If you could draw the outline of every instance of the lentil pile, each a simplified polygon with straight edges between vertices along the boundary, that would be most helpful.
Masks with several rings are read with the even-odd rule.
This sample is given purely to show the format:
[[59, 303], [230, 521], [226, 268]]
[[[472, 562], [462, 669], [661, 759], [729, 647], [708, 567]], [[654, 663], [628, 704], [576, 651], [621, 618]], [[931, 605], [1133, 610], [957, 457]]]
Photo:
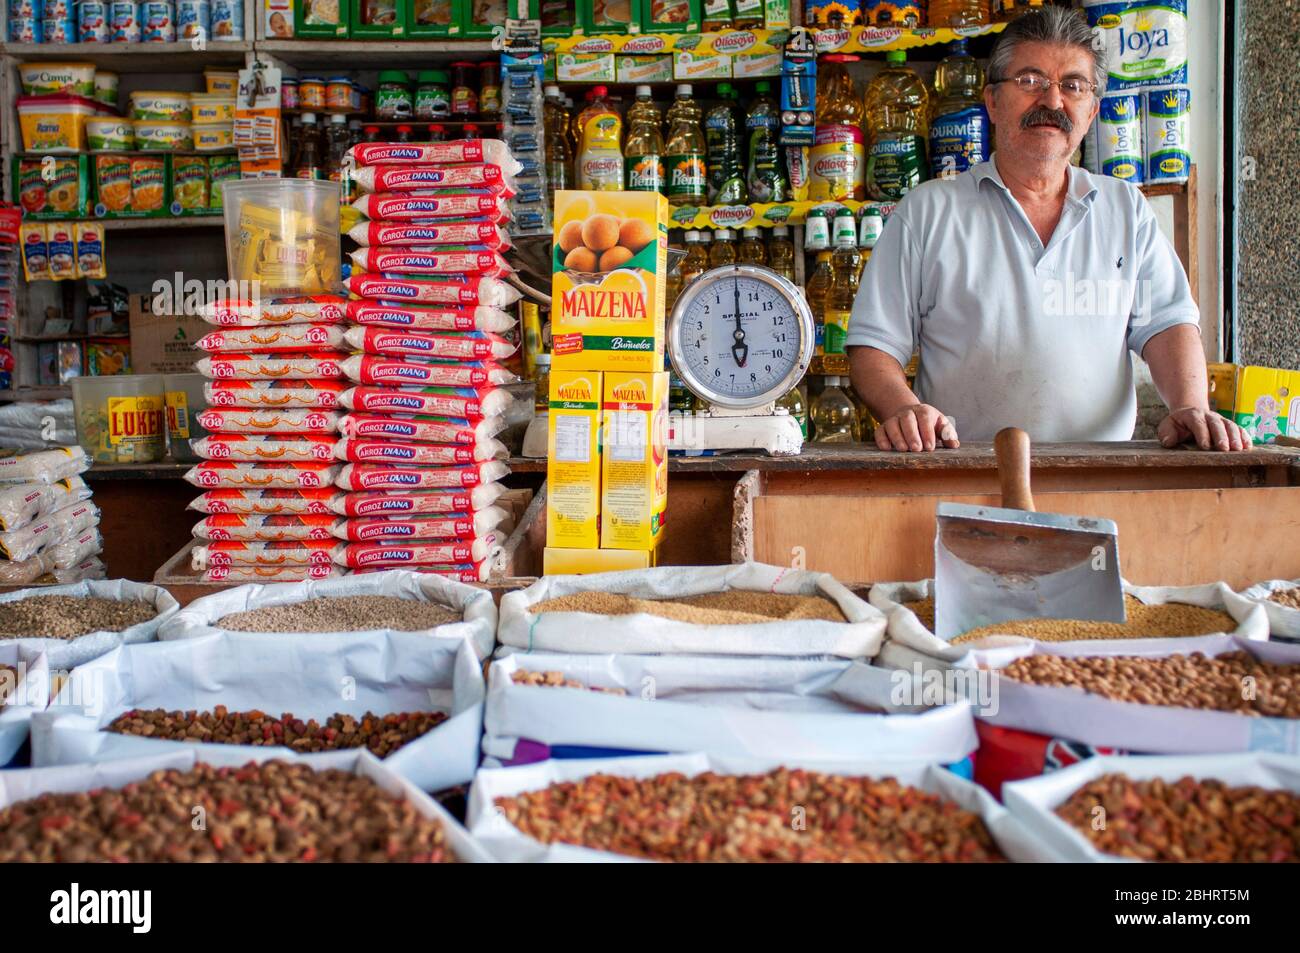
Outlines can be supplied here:
[[596, 686], [590, 686], [573, 679], [567, 678], [562, 672], [550, 670], [546, 671], [533, 671], [518, 669], [511, 674], [512, 683], [537, 687], [557, 687], [583, 689], [595, 692], [622, 696], [627, 694], [623, 688], [608, 688]]
[[399, 631], [415, 631], [429, 629], [462, 619], [460, 613], [437, 603], [379, 595], [359, 595], [321, 598], [287, 605], [269, 606], [227, 615], [216, 621], [219, 628], [236, 631], [280, 633], [313, 633], [391, 629]]
[[1275, 590], [1270, 596], [1270, 601], [1289, 608], [1300, 609], [1300, 586], [1285, 589]]
[[0, 639], [35, 637], [69, 639], [100, 631], [118, 632], [154, 618], [157, 613], [153, 604], [140, 600], [118, 600], [96, 597], [78, 597], [63, 595], [39, 595], [0, 604]]
[[600, 774], [575, 782], [558, 783], [541, 790], [495, 800], [507, 819], [524, 833], [546, 844], [560, 842], [654, 860], [704, 862], [979, 862], [1004, 860], [979, 816], [922, 790], [899, 784], [895, 779], [856, 778], [781, 768], [762, 775], [732, 776], [705, 773], [689, 778], [676, 772], [639, 780]]
[[918, 618], [928, 631], [933, 632], [935, 628], [935, 605], [932, 596], [920, 600], [903, 602], [902, 605], [916, 614]]
[[[1300, 860], [1300, 797], [1290, 792], [1249, 786], [1231, 787], [1218, 780], [1200, 780], [1185, 776], [1174, 782], [1157, 779], [1138, 782], [1119, 773], [1099, 777], [1074, 793], [1055, 813], [1087, 838], [1098, 851], [1108, 854], [1148, 861], [1171, 862], [1295, 863]], [[1105, 817], [1101, 830], [1093, 828], [1098, 816]]]
[[285, 712], [278, 719], [259, 710], [230, 712], [226, 706], [218, 705], [211, 711], [130, 710], [115, 718], [104, 730], [121, 734], [176, 741], [263, 746], [284, 746], [299, 752], [315, 752], [363, 747], [382, 758], [420, 737], [447, 719], [443, 712], [420, 712], [379, 715], [369, 712], [360, 717], [335, 713], [322, 724], [313, 719], [305, 721]]
[[843, 623], [848, 621], [835, 603], [822, 597], [767, 593], [742, 590], [718, 592], [664, 600], [642, 599], [620, 594], [594, 591], [577, 593], [544, 601], [530, 608], [533, 613], [574, 612], [613, 616], [643, 613], [678, 621], [702, 625], [724, 625], [816, 620]]
[[[275, 761], [223, 769], [200, 763], [188, 771], [164, 770], [118, 789], [100, 789], [85, 793], [47, 794], [0, 809], [0, 862], [194, 862], [217, 861], [264, 862], [455, 862], [441, 824], [420, 814], [410, 802], [386, 793], [371, 780], [338, 770], [313, 771], [307, 766]], [[193, 829], [197, 807], [204, 808], [205, 829]]]
[[9, 696], [16, 690], [18, 684], [19, 674], [16, 667], [0, 663], [0, 705], [4, 704]]
[[1129, 656], [1101, 657], [1060, 657], [1040, 654], [1021, 658], [1000, 670], [1005, 676], [1024, 683], [1058, 687], [1071, 687], [1118, 701], [1228, 712], [1258, 717], [1300, 718], [1300, 665], [1263, 662], [1243, 650], [1210, 657], [1198, 652], [1161, 658]]

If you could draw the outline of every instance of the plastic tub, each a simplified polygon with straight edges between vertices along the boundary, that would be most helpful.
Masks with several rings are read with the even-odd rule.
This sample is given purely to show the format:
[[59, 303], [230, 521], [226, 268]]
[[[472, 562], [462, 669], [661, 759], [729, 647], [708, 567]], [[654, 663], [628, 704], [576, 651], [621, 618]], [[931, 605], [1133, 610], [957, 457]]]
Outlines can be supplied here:
[[132, 120], [188, 122], [191, 117], [190, 94], [185, 92], [150, 90], [137, 90], [129, 94]]
[[289, 179], [252, 179], [227, 182], [223, 187], [228, 276], [231, 281], [261, 283], [249, 288], [265, 297], [329, 293], [341, 290], [340, 273], [340, 190], [337, 182]]
[[60, 94], [49, 96], [22, 96], [16, 102], [24, 148], [28, 152], [67, 153], [84, 151], [86, 147], [85, 121], [100, 114], [103, 107], [91, 100], [75, 95]]
[[85, 122], [85, 137], [89, 151], [132, 151], [135, 147], [135, 135], [133, 123], [129, 120], [114, 118], [87, 118]]
[[191, 126], [186, 122], [158, 121], [138, 121], [134, 123], [137, 150], [146, 151], [171, 151], [190, 150], [194, 148], [194, 139]]
[[204, 393], [205, 378], [200, 374], [164, 374], [167, 430], [171, 456], [177, 462], [198, 462], [201, 458], [191, 450], [190, 441], [208, 436], [210, 432], [198, 424], [196, 416], [206, 405]]
[[202, 152], [206, 152], [232, 149], [234, 145], [233, 123], [211, 125], [197, 125], [193, 127], [194, 150]]
[[232, 96], [203, 94], [195, 93], [190, 96], [192, 115], [191, 122], [195, 125], [226, 124], [232, 123], [235, 117], [236, 99]]
[[96, 70], [94, 78], [94, 99], [99, 102], [116, 109], [119, 99], [119, 76], [115, 73], [106, 71]]
[[161, 461], [165, 452], [165, 404], [163, 375], [121, 375], [73, 378], [72, 385], [78, 442], [96, 463], [144, 463]]
[[59, 94], [68, 94], [91, 98], [95, 88], [95, 67], [93, 63], [79, 62], [45, 62], [41, 63], [19, 64], [20, 79], [24, 95], [35, 96], [49, 96]]
[[236, 97], [238, 86], [238, 73], [234, 71], [224, 71], [208, 69], [203, 72], [207, 94], [229, 97]]

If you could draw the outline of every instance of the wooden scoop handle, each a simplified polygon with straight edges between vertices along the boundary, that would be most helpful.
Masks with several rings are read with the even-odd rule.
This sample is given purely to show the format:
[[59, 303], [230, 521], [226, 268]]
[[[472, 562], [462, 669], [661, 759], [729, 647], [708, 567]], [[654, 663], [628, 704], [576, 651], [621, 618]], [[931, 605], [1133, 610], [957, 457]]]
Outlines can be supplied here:
[[1033, 512], [1034, 508], [1030, 480], [1030, 438], [1026, 432], [1018, 428], [1008, 427], [998, 432], [995, 437], [994, 446], [998, 467], [1002, 501], [1002, 507]]

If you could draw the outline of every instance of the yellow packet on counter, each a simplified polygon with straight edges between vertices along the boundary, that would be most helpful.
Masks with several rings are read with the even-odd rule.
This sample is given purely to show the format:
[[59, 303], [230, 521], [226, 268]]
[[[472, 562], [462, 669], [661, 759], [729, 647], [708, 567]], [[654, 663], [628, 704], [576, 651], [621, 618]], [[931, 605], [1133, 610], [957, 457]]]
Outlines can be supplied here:
[[76, 277], [81, 278], [103, 279], [107, 277], [105, 254], [105, 230], [102, 223], [86, 221], [74, 223]]

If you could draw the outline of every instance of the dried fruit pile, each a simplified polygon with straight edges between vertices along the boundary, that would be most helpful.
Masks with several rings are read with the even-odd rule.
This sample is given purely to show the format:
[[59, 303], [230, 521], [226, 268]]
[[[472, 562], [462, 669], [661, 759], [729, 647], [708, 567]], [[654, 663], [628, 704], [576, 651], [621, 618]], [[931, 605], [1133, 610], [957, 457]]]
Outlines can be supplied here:
[[381, 595], [353, 596], [318, 598], [298, 603], [264, 607], [227, 615], [216, 621], [219, 628], [236, 631], [297, 633], [362, 631], [380, 629], [391, 629], [399, 631], [418, 631], [461, 620], [461, 613], [436, 603]]
[[315, 771], [304, 765], [273, 761], [239, 768], [218, 768], [202, 763], [187, 771], [164, 770], [118, 789], [99, 789], [86, 793], [47, 794], [0, 809], [0, 862], [192, 862], [215, 861], [266, 862], [301, 861], [336, 862], [455, 862], [441, 824], [420, 814], [414, 805], [381, 789], [372, 780], [338, 770]]
[[158, 614], [153, 604], [140, 600], [119, 600], [96, 597], [79, 597], [63, 595], [38, 595], [1, 604], [0, 613], [0, 639], [31, 637], [69, 639], [100, 631], [118, 632], [154, 618]]
[[417, 712], [380, 715], [367, 712], [359, 718], [349, 714], [333, 714], [323, 725], [312, 719], [305, 721], [285, 712], [278, 719], [258, 710], [232, 712], [218, 704], [213, 711], [130, 710], [115, 718], [105, 729], [111, 732], [166, 740], [263, 746], [285, 746], [299, 752], [316, 752], [364, 747], [381, 759], [431, 730], [448, 718], [443, 712]]
[[496, 800], [505, 817], [523, 833], [547, 844], [559, 842], [655, 860], [799, 862], [830, 861], [885, 862], [991, 861], [1004, 859], [979, 816], [925, 791], [899, 784], [896, 780], [849, 777], [781, 768], [762, 775], [731, 776], [705, 773], [689, 778], [675, 772], [638, 780], [602, 774]]
[[559, 687], [584, 689], [595, 692], [617, 695], [627, 695], [626, 691], [621, 688], [608, 688], [596, 686], [588, 686], [576, 680], [567, 678], [561, 671], [534, 671], [518, 669], [511, 674], [512, 683], [538, 687]]
[[1056, 814], [1090, 840], [1095, 848], [1103, 853], [1148, 861], [1179, 862], [1295, 863], [1300, 860], [1300, 795], [1252, 786], [1231, 787], [1218, 780], [1197, 780], [1186, 776], [1173, 783], [1160, 779], [1136, 781], [1122, 774], [1108, 774], [1086, 784], [1057, 809]]
[[1276, 590], [1270, 595], [1270, 601], [1289, 608], [1300, 609], [1300, 586]]
[[531, 613], [574, 612], [613, 616], [643, 613], [698, 625], [715, 625], [769, 623], [775, 621], [817, 620], [843, 623], [848, 622], [837, 604], [824, 597], [768, 593], [743, 590], [729, 590], [671, 599], [643, 599], [615, 593], [596, 591], [580, 592], [543, 601], [531, 607]]
[[1251, 716], [1300, 718], [1300, 665], [1263, 662], [1242, 650], [1210, 658], [1201, 653], [1154, 658], [1136, 656], [1090, 657], [1026, 656], [999, 670], [1008, 677], [1029, 684], [1076, 688], [1119, 701], [1229, 712]]
[[0, 664], [0, 705], [3, 705], [8, 697], [16, 690], [19, 678], [19, 673], [16, 667], [5, 664]]

